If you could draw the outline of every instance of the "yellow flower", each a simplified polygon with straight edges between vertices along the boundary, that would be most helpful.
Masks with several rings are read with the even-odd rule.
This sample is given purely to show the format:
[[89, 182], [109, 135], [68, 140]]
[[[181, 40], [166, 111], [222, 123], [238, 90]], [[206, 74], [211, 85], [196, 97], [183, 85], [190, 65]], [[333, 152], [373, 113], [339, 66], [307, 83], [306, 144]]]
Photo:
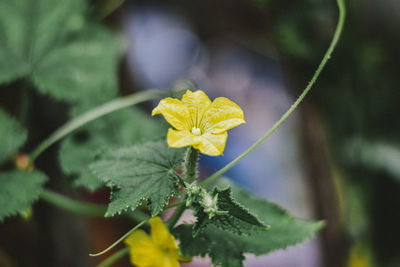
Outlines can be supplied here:
[[354, 244], [351, 249], [350, 252], [347, 265], [349, 267], [368, 267], [372, 266], [372, 265], [369, 253], [367, 249], [364, 244], [358, 243], [359, 244]]
[[151, 231], [151, 237], [142, 230], [135, 230], [125, 241], [125, 243], [130, 246], [130, 255], [132, 264], [139, 267], [180, 267], [178, 261], [189, 261], [192, 259], [181, 257], [178, 252], [178, 248], [174, 236], [170, 234], [166, 226], [159, 217], [155, 217], [149, 220]]
[[196, 149], [200, 150], [201, 153], [212, 156], [216, 156], [221, 155], [224, 151], [227, 138], [227, 130], [237, 126], [245, 122], [242, 109], [235, 103], [224, 97], [218, 97], [212, 103], [204, 92], [199, 90], [194, 92], [188, 91], [183, 95], [182, 100], [171, 98], [166, 98], [160, 101], [157, 107], [153, 110], [152, 115], [162, 114], [169, 124], [171, 124], [175, 129], [170, 128], [167, 137], [167, 142], [170, 147], [179, 148], [181, 147], [192, 146]]

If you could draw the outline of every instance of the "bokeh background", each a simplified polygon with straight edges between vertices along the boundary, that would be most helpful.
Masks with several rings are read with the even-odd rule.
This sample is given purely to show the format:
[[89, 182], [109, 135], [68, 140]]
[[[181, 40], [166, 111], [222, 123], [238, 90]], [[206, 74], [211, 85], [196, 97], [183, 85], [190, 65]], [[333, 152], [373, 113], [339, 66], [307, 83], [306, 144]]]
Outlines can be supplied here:
[[[324, 219], [327, 225], [316, 237], [300, 245], [259, 257], [248, 256], [244, 266], [253, 267], [400, 267], [400, 119], [400, 68], [400, 2], [395, 0], [378, 1], [368, 0], [345, 0], [348, 12], [343, 34], [336, 50], [310, 94], [283, 126], [250, 155], [225, 175], [254, 194], [266, 197], [279, 204], [296, 216], [306, 219]], [[118, 64], [118, 94], [125, 95], [151, 88], [200, 88], [212, 98], [223, 96], [230, 98], [243, 108], [247, 123], [231, 131], [224, 156], [215, 158], [201, 155], [201, 176], [205, 178], [232, 160], [265, 133], [290, 106], [308, 83], [329, 44], [335, 29], [338, 13], [335, 0], [219, 0], [165, 1], [101, 0], [90, 1], [88, 14], [110, 29], [119, 33], [123, 40], [124, 52]], [[18, 218], [10, 219], [0, 225], [0, 266], [92, 266], [101, 259], [88, 258], [87, 253], [102, 250], [131, 228], [131, 223], [121, 218], [114, 219], [86, 218], [60, 211], [40, 200], [35, 206], [32, 218], [28, 221]], [[31, 91], [29, 108], [22, 116], [32, 135], [23, 150], [28, 151], [66, 121], [71, 106]], [[60, 147], [55, 146], [38, 159], [36, 165], [54, 177], [49, 183], [50, 187], [73, 197], [101, 203], [107, 203], [108, 191], [103, 189], [93, 192], [83, 189], [76, 190], [71, 185], [71, 178], [60, 170], [57, 153]], [[18, 115], [21, 96], [20, 81], [1, 86], [0, 104], [11, 113]], [[207, 259], [197, 259], [183, 266], [210, 266]], [[148, 114], [156, 103], [146, 103], [139, 107]], [[114, 266], [129, 266], [128, 258], [118, 262]]]

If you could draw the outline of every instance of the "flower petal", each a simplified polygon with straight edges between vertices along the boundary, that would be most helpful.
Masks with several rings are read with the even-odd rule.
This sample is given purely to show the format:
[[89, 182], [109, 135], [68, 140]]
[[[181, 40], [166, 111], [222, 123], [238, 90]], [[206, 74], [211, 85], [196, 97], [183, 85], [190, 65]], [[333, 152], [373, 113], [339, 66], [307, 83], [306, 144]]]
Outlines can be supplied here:
[[146, 243], [151, 243], [152, 245], [152, 241], [150, 237], [142, 230], [137, 230], [135, 231], [125, 239], [125, 243], [130, 246], [137, 246], [140, 242], [140, 245], [149, 245]]
[[130, 250], [130, 256], [132, 264], [139, 267], [146, 267], [155, 266], [154, 264], [157, 262], [162, 262], [164, 256], [149, 236], [142, 230], [135, 230], [124, 242], [129, 245], [131, 249]]
[[162, 114], [168, 123], [172, 125], [175, 128], [179, 130], [187, 129], [189, 128], [188, 124], [188, 120], [190, 117], [190, 113], [188, 109], [180, 100], [172, 98], [165, 98], [160, 101], [157, 107], [152, 110], [152, 116], [158, 114]]
[[162, 254], [160, 254], [160, 258], [161, 264], [153, 265], [151, 266], [174, 267], [179, 267], [178, 258], [179, 258], [178, 247], [175, 241], [174, 237], [168, 230], [166, 226], [160, 218], [161, 217], [155, 217], [149, 220], [149, 224], [150, 222], [152, 240], [155, 245], [156, 243], [158, 247], [161, 248]]
[[164, 258], [164, 260], [162, 264], [163, 265], [152, 265], [151, 267], [155, 266], [160, 267], [180, 267], [180, 264], [179, 264], [177, 259], [168, 258]]
[[207, 155], [212, 156], [216, 156], [221, 155], [224, 151], [228, 135], [227, 132], [225, 132], [218, 134], [206, 133], [201, 136], [200, 135], [201, 142], [197, 145], [193, 145], [194, 148], [199, 149], [200, 152]]
[[195, 145], [199, 144], [201, 140], [200, 141], [200, 136], [196, 136], [194, 135], [188, 130], [177, 131], [170, 128], [168, 131], [167, 138], [167, 142], [169, 147], [178, 148]]
[[230, 100], [224, 97], [217, 97], [212, 103], [207, 110], [204, 115], [203, 121], [204, 125], [202, 125], [203, 129], [207, 132], [215, 134], [221, 133], [239, 125], [245, 123], [243, 110], [237, 104]]
[[160, 218], [161, 217], [155, 217], [151, 219], [150, 218], [149, 224], [150, 222], [152, 240], [154, 243], [161, 247], [166, 248], [171, 252], [176, 252], [175, 253], [174, 257], [177, 258], [178, 254], [178, 248], [176, 244], [174, 236], [169, 232], [166, 226]]
[[194, 127], [199, 127], [200, 124], [204, 114], [210, 105], [211, 101], [208, 97], [203, 91], [199, 90], [192, 92], [188, 89], [185, 94], [183, 96], [181, 101], [188, 109], [190, 113], [190, 120], [192, 124], [187, 129], [191, 130], [193, 126]]

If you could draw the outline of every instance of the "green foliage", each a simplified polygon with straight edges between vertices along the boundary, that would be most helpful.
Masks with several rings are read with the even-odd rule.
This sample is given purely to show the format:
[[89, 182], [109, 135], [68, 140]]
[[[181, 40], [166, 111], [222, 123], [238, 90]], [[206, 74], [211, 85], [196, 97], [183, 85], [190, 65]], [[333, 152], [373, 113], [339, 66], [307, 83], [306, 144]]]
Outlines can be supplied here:
[[32, 205], [34, 201], [38, 199], [42, 189], [42, 186], [47, 179], [45, 175], [39, 171], [27, 172], [19, 170], [0, 173], [0, 222], [6, 217], [18, 214], [23, 214]]
[[111, 202], [108, 207], [106, 216], [112, 216], [116, 214], [129, 209], [133, 210], [140, 204], [142, 200], [147, 200], [152, 216], [157, 215], [168, 202], [169, 197], [178, 193], [177, 178], [177, 174], [175, 170], [180, 167], [184, 159], [185, 153], [185, 149], [172, 149], [168, 147], [164, 140], [162, 141], [152, 141], [107, 152], [97, 161], [90, 166], [94, 173], [112, 189]]
[[359, 139], [352, 139], [345, 148], [345, 154], [348, 164], [360, 164], [368, 168], [387, 172], [389, 174], [394, 178], [400, 181], [400, 148], [395, 144], [391, 144], [388, 142], [370, 142], [365, 140]]
[[10, 157], [17, 153], [17, 149], [22, 146], [25, 141], [27, 137], [27, 133], [25, 129], [15, 120], [7, 115], [4, 111], [0, 109], [0, 141], [1, 139], [0, 146], [0, 164], [6, 160]]
[[92, 191], [96, 190], [103, 185], [103, 182], [99, 179], [90, 171], [88, 166], [95, 158], [96, 154], [106, 146], [108, 149], [131, 145], [144, 138], [158, 137], [163, 132], [164, 128], [161, 124], [151, 119], [145, 114], [138, 109], [132, 109], [121, 110], [103, 117], [90, 123], [84, 127], [77, 133], [65, 139], [62, 144], [60, 149], [59, 156], [60, 163], [63, 170], [66, 174], [78, 176], [74, 181], [75, 185], [84, 187]]
[[73, 101], [80, 101], [83, 99], [92, 97], [95, 94], [104, 93], [104, 90], [114, 91], [117, 86], [117, 80], [116, 69], [120, 52], [118, 41], [113, 34], [99, 26], [89, 26], [84, 30], [76, 35], [73, 41], [65, 43], [42, 60], [35, 70], [33, 77], [33, 81], [41, 92], [52, 96], [58, 99]]
[[0, 83], [10, 82], [18, 78], [26, 77], [36, 86], [39, 91], [61, 100], [76, 101], [84, 97], [98, 93], [106, 88], [113, 90], [116, 85], [116, 68], [119, 55], [121, 49], [117, 38], [101, 26], [86, 22], [83, 13], [86, 7], [85, 1], [77, 0], [54, 1], [50, 0], [18, 0], [12, 1], [0, 0], [0, 27], [1, 31], [0, 38]]
[[[197, 217], [197, 221], [194, 227], [194, 236], [195, 236], [206, 228], [211, 224], [222, 230], [242, 235], [250, 235], [268, 229], [268, 226], [262, 222], [248, 210], [233, 199], [231, 193], [231, 189], [227, 188], [223, 190], [216, 188], [211, 192], [216, 201], [217, 213], [212, 216], [206, 211], [208, 207], [203, 206], [207, 203], [198, 203], [195, 207], [195, 216]], [[218, 215], [218, 211], [223, 213]]]
[[[257, 255], [265, 254], [277, 249], [285, 248], [302, 242], [313, 235], [323, 226], [323, 222], [319, 221], [309, 221], [298, 219], [293, 217], [286, 211], [277, 205], [262, 198], [252, 195], [246, 191], [238, 187], [233, 186], [232, 191], [234, 198], [262, 220], [267, 221], [270, 226], [270, 230], [250, 237], [247, 239], [248, 251]], [[226, 179], [225, 181], [220, 181], [220, 183], [226, 183]]]
[[299, 33], [299, 29], [297, 29], [295, 24], [291, 21], [282, 23], [277, 27], [275, 31], [276, 39], [278, 46], [283, 52], [283, 53], [287, 54], [296, 58], [309, 58], [313, 56], [312, 48], [307, 42], [307, 41], [301, 33]]
[[[267, 221], [270, 225], [270, 229], [247, 236], [242, 236], [225, 231], [211, 225], [195, 237], [192, 234], [192, 225], [180, 225], [174, 230], [174, 234], [180, 241], [180, 247], [184, 255], [191, 256], [201, 256], [210, 255], [213, 264], [221, 264], [222, 267], [229, 266], [243, 266], [244, 253], [252, 253], [256, 255], [262, 255], [278, 249], [282, 249], [300, 243], [314, 235], [322, 226], [322, 222], [306, 221], [294, 218], [284, 210], [278, 206], [260, 197], [253, 196], [244, 190], [232, 185], [232, 192], [235, 199], [262, 220]], [[225, 187], [229, 182], [225, 180], [219, 183]]]
[[192, 226], [183, 224], [174, 229], [173, 234], [180, 242], [180, 249], [183, 255], [188, 256], [200, 256], [205, 257], [207, 254], [211, 259], [213, 265], [220, 265], [223, 267], [242, 267], [243, 263], [245, 250], [245, 242], [242, 241], [240, 236], [225, 232], [211, 225], [206, 230], [195, 237], [192, 236]]

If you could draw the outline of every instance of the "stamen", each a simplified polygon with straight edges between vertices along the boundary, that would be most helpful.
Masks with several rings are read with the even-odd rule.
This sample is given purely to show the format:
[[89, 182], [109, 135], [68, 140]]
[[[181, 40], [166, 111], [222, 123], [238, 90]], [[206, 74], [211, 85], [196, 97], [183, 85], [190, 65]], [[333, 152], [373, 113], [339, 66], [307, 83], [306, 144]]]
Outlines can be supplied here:
[[193, 134], [198, 136], [202, 134], [201, 130], [199, 129], [201, 128], [193, 127], [191, 131], [192, 133]]

